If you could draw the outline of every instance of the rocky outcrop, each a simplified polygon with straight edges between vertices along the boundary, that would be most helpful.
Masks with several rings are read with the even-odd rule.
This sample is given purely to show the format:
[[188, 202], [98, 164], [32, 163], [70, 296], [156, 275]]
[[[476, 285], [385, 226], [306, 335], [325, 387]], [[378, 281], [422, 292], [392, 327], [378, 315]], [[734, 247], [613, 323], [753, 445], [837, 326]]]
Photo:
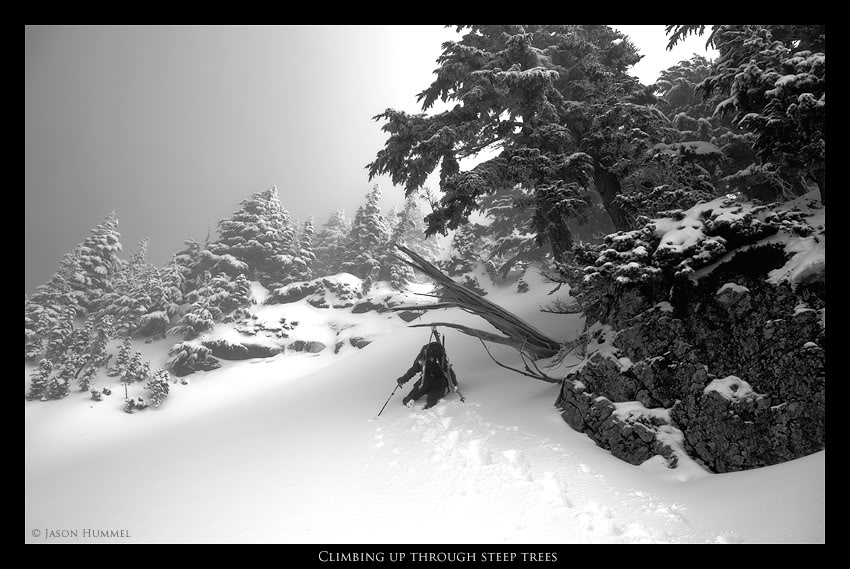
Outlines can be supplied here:
[[294, 351], [312, 353], [317, 353], [326, 349], [326, 345], [317, 341], [307, 341], [297, 340], [288, 345], [288, 349]]
[[340, 340], [335, 344], [334, 353], [338, 353], [347, 343], [352, 346], [358, 349], [361, 349], [371, 344], [371, 341], [361, 337], [352, 337], [347, 340], [349, 341]]
[[361, 337], [353, 337], [349, 339], [349, 343], [354, 347], [360, 349], [364, 348], [369, 345], [372, 341]]
[[606, 397], [588, 393], [580, 381], [569, 380], [564, 382], [558, 404], [562, 411], [562, 417], [573, 429], [585, 433], [600, 446], [610, 450], [613, 455], [631, 464], [638, 465], [656, 455], [661, 455], [666, 459], [669, 466], [675, 467], [678, 460], [675, 449], [658, 436], [662, 427], [667, 427], [669, 432], [674, 430], [670, 426], [670, 421], [655, 413], [619, 413], [616, 404]]
[[260, 344], [250, 343], [232, 343], [222, 339], [203, 342], [204, 346], [210, 349], [213, 356], [226, 360], [241, 360], [257, 358], [267, 358], [281, 353], [282, 349]]
[[356, 277], [346, 274], [342, 274], [331, 277], [325, 277], [306, 282], [293, 283], [275, 290], [266, 301], [266, 304], [277, 304], [294, 302], [304, 299], [313, 306], [319, 308], [346, 308], [354, 306], [355, 302], [362, 298], [362, 281]]
[[683, 449], [713, 472], [727, 472], [775, 464], [822, 450], [825, 438], [825, 357], [820, 312], [805, 306], [788, 285], [775, 285], [756, 281], [729, 286], [708, 280], [700, 287], [702, 294], [694, 296], [676, 318], [671, 311], [655, 307], [632, 318], [632, 325], [616, 331], [609, 327], [603, 335], [612, 344], [602, 351], [596, 338], [584, 363], [564, 383], [557, 403], [566, 422], [621, 458], [635, 465], [655, 453], [670, 457], [656, 436], [650, 436], [659, 425], [634, 426], [625, 437], [626, 425], [610, 418], [613, 403], [639, 402], [644, 408], [669, 410], [669, 427], [681, 432]]
[[723, 199], [672, 215], [672, 220], [657, 220], [641, 230], [607, 236], [606, 244], [584, 255], [585, 266], [567, 277], [587, 316], [597, 321], [574, 347], [586, 357], [565, 378], [557, 403], [565, 421], [623, 460], [637, 464], [658, 453], [673, 467], [677, 455], [685, 453], [712, 472], [730, 472], [786, 462], [825, 448], [825, 347], [822, 225], [804, 221], [821, 215], [813, 204], [804, 214], [793, 210], [794, 204], [776, 210]]
[[302, 283], [295, 283], [279, 289], [270, 295], [265, 304], [280, 304], [296, 302], [321, 291], [322, 287], [321, 283], [317, 281]]
[[352, 314], [359, 314], [374, 311], [378, 313], [383, 313], [389, 311], [389, 307], [385, 304], [381, 303], [377, 303], [370, 300], [368, 300], [354, 305], [352, 309]]

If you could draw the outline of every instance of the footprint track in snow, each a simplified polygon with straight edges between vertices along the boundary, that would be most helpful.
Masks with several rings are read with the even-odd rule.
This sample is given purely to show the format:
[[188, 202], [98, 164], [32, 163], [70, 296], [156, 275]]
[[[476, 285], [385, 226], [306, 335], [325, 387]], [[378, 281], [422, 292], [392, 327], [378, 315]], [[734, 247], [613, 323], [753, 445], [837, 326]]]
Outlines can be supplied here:
[[[412, 474], [422, 467], [445, 473], [450, 477], [453, 496], [470, 504], [501, 499], [521, 500], [524, 505], [515, 522], [513, 539], [523, 540], [531, 532], [550, 531], [552, 527], [558, 527], [583, 542], [656, 543], [673, 542], [690, 531], [681, 505], [659, 501], [647, 492], [619, 492], [607, 484], [605, 476], [586, 463], [573, 460], [574, 452], [555, 440], [536, 438], [508, 427], [485, 421], [473, 406], [448, 403], [428, 410], [415, 409], [408, 413], [402, 412], [393, 421], [375, 429], [376, 451], [385, 457], [384, 464], [397, 468], [409, 466]], [[649, 518], [622, 518], [617, 512], [622, 505], [627, 515], [634, 511], [633, 504]], [[719, 542], [734, 542], [736, 538], [732, 533], [709, 537]], [[412, 455], [422, 463], [418, 468], [398, 455]], [[551, 521], [552, 526], [536, 527], [542, 515]], [[593, 500], [598, 495], [608, 495], [611, 499]]]

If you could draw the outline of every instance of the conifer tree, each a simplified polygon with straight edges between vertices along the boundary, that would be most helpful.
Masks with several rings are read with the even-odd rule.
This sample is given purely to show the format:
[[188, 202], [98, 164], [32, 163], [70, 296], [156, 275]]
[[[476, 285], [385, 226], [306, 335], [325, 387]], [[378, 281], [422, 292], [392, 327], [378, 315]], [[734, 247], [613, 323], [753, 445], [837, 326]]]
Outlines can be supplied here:
[[80, 272], [78, 255], [71, 253], [65, 255], [56, 272], [49, 281], [39, 286], [34, 294], [25, 301], [25, 324], [26, 358], [35, 358], [41, 355], [46, 343], [50, 349], [52, 358], [62, 351], [60, 340], [70, 333], [69, 324], [72, 329], [74, 316], [80, 311], [75, 294], [68, 281], [80, 278]]
[[198, 270], [198, 265], [200, 260], [201, 246], [198, 242], [192, 239], [188, 239], [184, 241], [184, 248], [174, 254], [173, 261], [182, 275], [183, 289], [184, 293], [190, 292], [196, 288], [200, 277], [202, 277], [203, 272]]
[[159, 407], [167, 399], [169, 391], [169, 383], [170, 375], [166, 369], [158, 369], [150, 379], [145, 388], [151, 390], [150, 403], [153, 407]]
[[314, 246], [316, 260], [314, 276], [326, 276], [336, 274], [342, 270], [342, 264], [346, 257], [346, 248], [349, 234], [351, 230], [351, 225], [343, 210], [335, 210], [316, 236]]
[[389, 245], [381, 263], [385, 272], [384, 276], [390, 283], [393, 288], [400, 291], [406, 289], [409, 283], [415, 279], [413, 269], [397, 257], [396, 245], [404, 245], [416, 250], [409, 242], [414, 238], [418, 208], [414, 197], [405, 200], [405, 206], [402, 212], [394, 215], [395, 222], [391, 233]]
[[137, 332], [142, 318], [159, 299], [162, 293], [156, 268], [148, 264], [145, 258], [149, 240], [145, 237], [131, 257], [130, 261], [124, 264], [114, 279], [114, 288], [112, 292], [104, 294], [100, 302], [102, 315], [111, 315], [114, 319], [114, 326], [119, 333], [125, 335], [131, 335]]
[[391, 236], [395, 234], [396, 227], [400, 221], [400, 217], [402, 213], [398, 208], [398, 207], [394, 205], [390, 209], [385, 215], [385, 219]]
[[118, 227], [118, 222], [113, 211], [93, 230], [91, 235], [84, 240], [78, 248], [81, 281], [74, 280], [70, 283], [72, 287], [79, 295], [79, 304], [86, 311], [96, 310], [98, 303], [103, 295], [113, 290], [113, 281], [121, 266], [119, 255], [122, 249]]
[[42, 353], [47, 329], [47, 312], [45, 308], [39, 304], [32, 302], [25, 294], [25, 359], [30, 360], [34, 360]]
[[131, 384], [136, 381], [141, 372], [143, 364], [141, 351], [136, 351], [135, 353], [126, 366], [121, 376], [121, 381], [126, 384]]
[[164, 311], [169, 318], [174, 316], [178, 311], [180, 306], [183, 302], [183, 298], [185, 293], [185, 276], [177, 263], [176, 255], [172, 259], [161, 273], [163, 292], [161, 303], [157, 308]]
[[215, 325], [214, 311], [207, 300], [206, 299], [193, 302], [187, 311], [178, 322], [178, 324], [168, 330], [167, 334], [182, 335], [186, 339], [192, 339], [204, 332], [213, 329]]
[[252, 297], [251, 283], [244, 274], [240, 274], [233, 280], [229, 284], [231, 303], [234, 309], [241, 307], [248, 307], [251, 303], [251, 295]]
[[60, 309], [55, 318], [50, 320], [46, 340], [45, 357], [55, 363], [61, 362], [63, 356], [69, 345], [74, 328], [74, 319], [76, 315], [76, 309], [72, 306], [65, 306]]
[[37, 369], [32, 372], [30, 376], [31, 382], [30, 389], [27, 395], [27, 399], [31, 400], [36, 399], [46, 400], [45, 391], [53, 370], [53, 363], [49, 360], [45, 358], [40, 361]]
[[47, 382], [42, 399], [54, 400], [63, 398], [70, 394], [70, 385], [73, 380], [73, 368], [70, 366], [62, 366], [58, 373], [54, 373]]
[[151, 367], [151, 363], [149, 360], [145, 360], [140, 366], [136, 376], [135, 380], [139, 382], [146, 382], [150, 380], [152, 376]]
[[108, 371], [108, 375], [113, 376], [122, 375], [130, 361], [133, 347], [132, 341], [130, 337], [125, 337], [119, 349], [114, 367]]
[[[174, 291], [167, 287], [163, 279], [163, 272], [169, 270], [167, 266], [163, 271], [151, 266], [143, 276], [145, 282], [144, 289], [150, 299], [150, 303], [147, 308], [146, 313], [140, 316], [134, 333], [138, 335], [156, 337], [160, 336], [164, 337], [166, 331], [171, 325], [168, 309], [178, 310], [179, 306], [171, 301]], [[182, 277], [176, 267], [171, 266], [172, 275]]]
[[481, 235], [485, 228], [477, 224], [471, 223], [460, 227], [454, 234], [451, 241], [449, 256], [441, 265], [449, 276], [458, 276], [472, 271], [483, 257], [480, 247]]
[[713, 28], [711, 39], [720, 54], [711, 69], [711, 75], [698, 86], [708, 96], [721, 93], [728, 96], [716, 106], [714, 114], [718, 116], [732, 115], [736, 125], [751, 133], [756, 160], [739, 174], [731, 177], [730, 182], [744, 188], [761, 183], [774, 186], [776, 198], [787, 199], [806, 193], [810, 184], [816, 185], [825, 204], [825, 29], [823, 25], [720, 25]]
[[424, 221], [426, 216], [422, 203], [419, 198], [412, 196], [405, 201], [405, 213], [402, 213], [410, 220], [408, 226], [404, 234], [404, 238], [407, 246], [415, 251], [428, 261], [435, 261], [439, 255], [440, 249], [436, 236], [426, 234], [427, 226]]
[[298, 251], [293, 260], [292, 279], [305, 281], [314, 279], [314, 267], [316, 263], [316, 256], [313, 249], [314, 231], [314, 225], [312, 216], [305, 221], [303, 229], [298, 240]]
[[[278, 282], [286, 279], [293, 254], [293, 249], [296, 239], [296, 232], [292, 217], [280, 203], [276, 186], [267, 190], [256, 193], [240, 203], [240, 209], [229, 218], [219, 222], [219, 240], [209, 246], [209, 250], [216, 255], [228, 254], [247, 264], [249, 276], [258, 279], [265, 284], [269, 282]], [[210, 271], [218, 269], [209, 267]]]
[[[611, 171], [611, 166], [622, 162], [616, 142], [632, 135], [633, 123], [659, 124], [667, 120], [644, 105], [655, 100], [627, 71], [640, 58], [634, 45], [621, 33], [603, 25], [485, 25], [457, 26], [467, 32], [460, 41], [444, 42], [435, 81], [417, 97], [425, 112], [438, 100], [455, 103], [449, 110], [431, 115], [407, 113], [390, 109], [374, 118], [387, 121], [383, 128], [390, 137], [369, 168], [370, 177], [386, 173], [411, 196], [421, 189], [428, 176], [439, 167], [441, 198], [427, 218], [428, 234], [445, 233], [468, 222], [470, 214], [480, 210], [491, 215], [516, 211], [521, 214], [512, 225], [539, 246], [549, 243], [554, 259], [563, 262], [574, 241], [568, 222], [586, 214], [592, 203], [590, 191], [596, 191], [618, 229], [629, 229], [629, 220], [622, 216], [614, 200], [621, 190], [618, 172]], [[485, 196], [515, 188], [519, 190], [511, 199], [512, 210], [498, 209], [486, 212]], [[499, 153], [468, 171], [460, 171], [460, 161], [494, 147]], [[607, 118], [623, 118], [623, 123], [606, 130], [596, 129], [592, 117], [617, 105]], [[517, 261], [507, 250], [501, 256]], [[651, 139], [657, 133], [642, 129]]]
[[358, 209], [353, 221], [348, 244], [349, 259], [342, 263], [342, 270], [364, 279], [371, 275], [376, 270], [380, 271], [381, 264], [380, 260], [383, 256], [390, 237], [388, 224], [381, 212], [380, 205], [382, 194], [379, 184], [375, 184], [372, 189], [366, 196], [366, 203]]
[[109, 357], [107, 350], [108, 343], [114, 332], [111, 315], [96, 319], [91, 317], [87, 320], [82, 337], [74, 356], [73, 363], [75, 367], [74, 376], [78, 381], [82, 391], [89, 391], [92, 379], [97, 375], [97, 370], [107, 364]]

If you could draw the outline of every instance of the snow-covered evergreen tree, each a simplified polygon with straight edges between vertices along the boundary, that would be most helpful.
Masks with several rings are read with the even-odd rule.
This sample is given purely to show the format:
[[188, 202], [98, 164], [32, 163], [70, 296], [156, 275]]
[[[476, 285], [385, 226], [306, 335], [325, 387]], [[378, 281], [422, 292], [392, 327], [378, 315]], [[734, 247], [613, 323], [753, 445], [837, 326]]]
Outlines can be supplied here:
[[297, 241], [298, 245], [298, 249], [297, 253], [293, 258], [293, 264], [291, 276], [294, 280], [308, 281], [314, 278], [314, 267], [316, 263], [316, 256], [313, 249], [314, 231], [314, 223], [312, 215], [305, 221], [303, 229]]
[[52, 375], [47, 382], [42, 399], [54, 400], [63, 398], [70, 394], [70, 385], [73, 380], [73, 368], [69, 366], [64, 366], [60, 368], [59, 372]]
[[76, 315], [76, 309], [72, 306], [66, 306], [61, 308], [54, 318], [49, 321], [46, 338], [45, 357], [56, 363], [60, 363], [65, 352], [68, 347], [74, 328], [74, 319]]
[[183, 298], [186, 291], [185, 286], [185, 276], [177, 263], [176, 255], [161, 272], [161, 277], [163, 289], [163, 294], [161, 302], [156, 308], [164, 311], [169, 318], [174, 316], [178, 311], [180, 306], [183, 302]]
[[240, 209], [229, 218], [219, 222], [219, 240], [209, 245], [209, 250], [216, 255], [228, 254], [247, 264], [249, 275], [265, 284], [271, 282], [281, 282], [287, 278], [297, 233], [291, 214], [281, 205], [276, 186], [267, 190], [256, 193], [240, 203]]
[[773, 186], [773, 198], [786, 199], [807, 193], [810, 185], [817, 185], [825, 203], [825, 29], [823, 25], [720, 25], [713, 30], [712, 40], [720, 53], [711, 70], [711, 75], [700, 84], [700, 89], [707, 95], [722, 93], [729, 96], [716, 105], [715, 115], [734, 114], [733, 123], [752, 134], [752, 148], [758, 158], [753, 164], [728, 179], [730, 184], [746, 192], [751, 186]]
[[46, 400], [45, 391], [53, 370], [53, 363], [49, 360], [45, 358], [39, 362], [38, 368], [31, 373], [30, 378], [31, 382], [29, 391], [26, 398], [30, 400], [37, 399]]
[[184, 241], [184, 248], [174, 254], [173, 258], [173, 262], [183, 276], [183, 292], [187, 293], [195, 289], [198, 283], [198, 279], [203, 275], [203, 272], [198, 270], [198, 266], [200, 258], [201, 246], [198, 242], [192, 239], [188, 239]]
[[146, 382], [150, 380], [152, 376], [151, 366], [151, 362], [149, 360], [145, 360], [140, 366], [135, 378], [137, 382]]
[[[169, 289], [163, 281], [163, 272], [152, 266], [144, 276], [146, 281], [145, 288], [148, 293], [150, 300], [146, 313], [140, 316], [134, 333], [141, 336], [164, 337], [166, 331], [172, 324], [167, 310], [172, 307], [176, 310], [178, 306], [171, 301], [173, 291]], [[182, 277], [175, 267], [176, 274]]]
[[97, 375], [97, 370], [106, 365], [109, 358], [107, 351], [108, 344], [114, 332], [114, 328], [111, 316], [106, 316], [99, 318], [88, 317], [79, 341], [76, 345], [72, 360], [75, 367], [74, 376], [78, 381], [82, 391], [89, 391], [92, 379]]
[[354, 218], [349, 236], [348, 249], [349, 258], [342, 263], [343, 270], [361, 278], [368, 277], [376, 267], [380, 270], [382, 258], [389, 241], [389, 227], [381, 212], [380, 205], [382, 194], [379, 184], [375, 184], [372, 189], [366, 196], [366, 203], [357, 210]]
[[398, 208], [398, 207], [394, 205], [390, 209], [384, 216], [389, 230], [390, 235], [394, 235], [397, 226], [400, 220], [402, 213]]
[[81, 311], [77, 302], [77, 296], [70, 285], [71, 281], [82, 279], [79, 263], [79, 257], [76, 252], [65, 255], [56, 272], [49, 281], [37, 287], [36, 292], [25, 301], [25, 337], [26, 357], [30, 359], [37, 358], [47, 346], [50, 350], [52, 359], [63, 351], [61, 341], [70, 331], [73, 326], [73, 318]]
[[79, 293], [79, 304], [86, 311], [91, 311], [97, 308], [101, 297], [113, 290], [113, 281], [121, 266], [119, 255], [122, 249], [118, 227], [118, 222], [113, 211], [93, 230], [91, 235], [84, 240], [78, 248], [81, 280], [74, 280], [69, 283], [73, 289]]
[[121, 375], [127, 367], [130, 361], [133, 348], [131, 337], [125, 337], [123, 340], [118, 352], [115, 364], [107, 373], [111, 376]]
[[212, 274], [217, 274], [222, 272], [232, 277], [250, 272], [250, 268], [247, 262], [240, 260], [235, 256], [231, 254], [222, 252], [223, 250], [220, 246], [213, 244], [210, 249], [205, 249], [200, 252], [195, 268], [199, 273], [208, 272]]
[[480, 234], [485, 228], [475, 223], [470, 223], [459, 227], [452, 237], [450, 246], [449, 257], [441, 264], [449, 276], [458, 276], [472, 271], [481, 260], [483, 253], [480, 246], [482, 241]]
[[326, 276], [338, 273], [342, 268], [342, 264], [346, 257], [346, 250], [349, 234], [351, 230], [351, 225], [343, 210], [335, 210], [316, 236], [314, 243], [314, 251], [316, 255], [316, 260], [314, 272], [314, 276]]
[[394, 217], [395, 221], [387, 249], [381, 260], [381, 265], [384, 272], [383, 277], [388, 280], [393, 288], [400, 291], [406, 289], [409, 283], [416, 279], [413, 269], [397, 257], [399, 253], [395, 248], [396, 244], [408, 246], [408, 233], [413, 230], [415, 219], [412, 214], [416, 198], [411, 198], [406, 201], [404, 210], [400, 213], [396, 213]]
[[426, 238], [425, 233], [424, 215], [419, 201], [416, 196], [410, 196], [406, 200], [402, 211], [396, 215], [396, 222], [390, 238], [389, 246], [381, 261], [383, 273], [382, 278], [389, 280], [395, 289], [402, 290], [415, 280], [415, 274], [412, 268], [398, 259], [395, 245], [403, 245], [413, 250], [428, 260], [435, 260], [439, 250], [435, 237]]
[[122, 383], [130, 384], [137, 381], [143, 367], [142, 355], [141, 351], [136, 351], [135, 353], [128, 363], [122, 374], [121, 379]]
[[118, 333], [128, 335], [136, 333], [142, 318], [160, 298], [162, 293], [162, 287], [156, 268], [148, 264], [145, 257], [149, 240], [146, 238], [141, 242], [129, 261], [124, 265], [114, 279], [114, 291], [104, 294], [100, 302], [102, 308], [100, 314], [111, 315], [114, 319], [114, 324]]
[[248, 307], [251, 303], [252, 292], [251, 289], [251, 283], [244, 274], [240, 274], [236, 278], [229, 282], [230, 296], [231, 304], [233, 308], [231, 310], [242, 307]]
[[29, 360], [33, 360], [39, 356], [42, 352], [47, 329], [47, 318], [46, 309], [39, 304], [31, 301], [29, 297], [25, 295], [25, 359]]
[[449, 276], [459, 276], [464, 275], [464, 279], [461, 284], [481, 294], [485, 293], [476, 276], [468, 274], [475, 270], [477, 266], [482, 265], [489, 270], [494, 268], [493, 264], [487, 259], [487, 255], [483, 250], [483, 241], [481, 235], [486, 231], [486, 227], [473, 223], [469, 223], [458, 228], [452, 237], [448, 258], [440, 264]]
[[147, 383], [146, 388], [151, 391], [150, 404], [154, 407], [158, 407], [165, 401], [168, 396], [169, 390], [169, 383], [170, 375], [166, 369], [158, 369]]
[[228, 306], [231, 294], [228, 288], [229, 278], [222, 273], [213, 278], [207, 270], [198, 287], [186, 294], [185, 300], [191, 304], [176, 325], [169, 329], [166, 333], [174, 335], [183, 335], [185, 339], [192, 339], [215, 326], [215, 322], [221, 319], [223, 312], [219, 305]]
[[181, 335], [186, 339], [192, 339], [204, 332], [213, 329], [215, 325], [215, 319], [208, 300], [200, 300], [192, 303], [187, 311], [178, 322], [178, 324], [168, 330], [168, 334]]
[[415, 196], [411, 196], [406, 199], [404, 208], [401, 214], [401, 218], [405, 223], [405, 230], [403, 236], [405, 244], [426, 259], [433, 262], [437, 259], [440, 253], [440, 247], [435, 235], [430, 236], [426, 236], [427, 225], [425, 223], [425, 213], [423, 208], [422, 201]]

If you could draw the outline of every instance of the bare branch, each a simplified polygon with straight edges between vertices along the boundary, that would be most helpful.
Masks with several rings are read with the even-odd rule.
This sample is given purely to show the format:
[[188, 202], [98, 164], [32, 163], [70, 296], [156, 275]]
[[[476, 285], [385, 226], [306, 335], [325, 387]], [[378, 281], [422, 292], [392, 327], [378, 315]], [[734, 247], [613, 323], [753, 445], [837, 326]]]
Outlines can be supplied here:
[[436, 267], [413, 251], [401, 245], [397, 245], [398, 249], [407, 255], [412, 261], [396, 257], [408, 265], [422, 272], [443, 286], [445, 290], [443, 297], [456, 303], [459, 307], [483, 318], [506, 336], [513, 339], [514, 348], [525, 343], [524, 349], [536, 357], [550, 357], [556, 354], [560, 347], [560, 343], [547, 336], [523, 320], [492, 302], [482, 297], [473, 291], [455, 282]]
[[515, 349], [519, 350], [521, 346], [517, 340], [506, 336], [501, 336], [488, 332], [453, 323], [443, 322], [436, 322], [432, 323], [410, 324], [409, 327], [422, 327], [441, 326], [453, 328], [465, 334], [481, 339], [485, 339], [491, 342], [507, 345]]
[[457, 303], [448, 302], [437, 303], [426, 305], [401, 305], [390, 307], [390, 311], [400, 311], [404, 310], [417, 311], [423, 311], [459, 307]]
[[512, 371], [520, 374], [529, 377], [550, 383], [561, 383], [561, 381], [544, 375], [541, 376], [526, 372], [503, 364], [494, 358], [484, 342], [480, 337], [479, 340], [482, 344], [487, 352], [489, 357], [499, 366]]

